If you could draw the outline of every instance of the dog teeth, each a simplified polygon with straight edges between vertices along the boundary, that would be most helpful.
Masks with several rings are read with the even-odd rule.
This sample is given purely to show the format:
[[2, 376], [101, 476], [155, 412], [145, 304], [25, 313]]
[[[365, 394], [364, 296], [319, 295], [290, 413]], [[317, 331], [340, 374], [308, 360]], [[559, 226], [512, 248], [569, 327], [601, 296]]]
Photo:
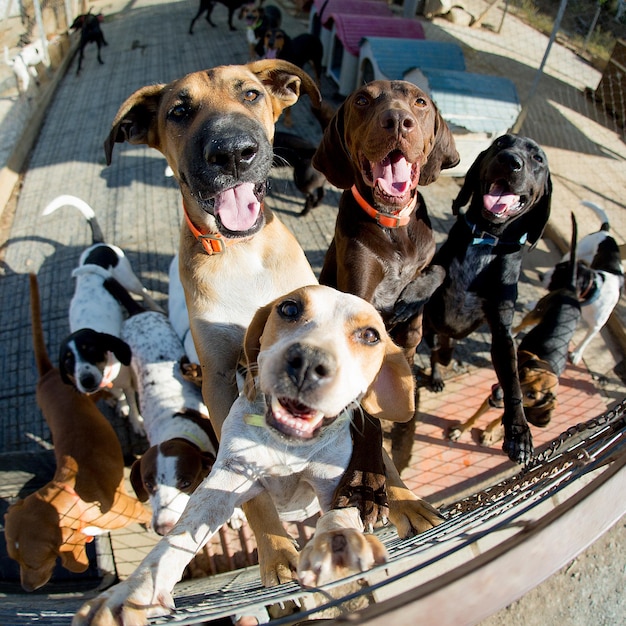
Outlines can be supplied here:
[[324, 418], [323, 412], [306, 407], [306, 411], [302, 411], [298, 410], [297, 417], [282, 404], [278, 398], [273, 397], [271, 403], [271, 410], [274, 418], [279, 425], [289, 431], [287, 434], [301, 438], [311, 438], [315, 430]]

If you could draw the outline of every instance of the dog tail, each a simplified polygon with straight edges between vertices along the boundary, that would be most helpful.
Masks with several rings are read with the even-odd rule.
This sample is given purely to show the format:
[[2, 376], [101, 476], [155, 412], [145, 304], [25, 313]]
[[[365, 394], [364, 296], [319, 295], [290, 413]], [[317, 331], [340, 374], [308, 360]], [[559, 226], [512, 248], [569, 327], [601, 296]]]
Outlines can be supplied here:
[[593, 210], [599, 218], [601, 222], [600, 230], [602, 231], [609, 232], [610, 228], [609, 218], [605, 211], [598, 205], [590, 201], [584, 200], [580, 202], [581, 204]]
[[103, 284], [105, 288], [128, 312], [129, 316], [133, 316], [146, 311], [147, 310], [134, 300], [128, 291], [118, 281], [111, 277], [106, 279]]
[[576, 259], [577, 235], [577, 221], [574, 212], [571, 212], [572, 232], [570, 246], [569, 273], [570, 285], [574, 290], [576, 283], [577, 264]]
[[47, 352], [44, 336], [41, 316], [40, 295], [37, 277], [33, 272], [29, 274], [30, 288], [31, 320], [33, 345], [36, 364], [40, 377], [49, 371], [54, 368]]
[[77, 208], [83, 215], [87, 221], [91, 229], [92, 235], [92, 244], [104, 243], [105, 241], [102, 231], [96, 218], [95, 212], [87, 202], [75, 196], [66, 194], [58, 196], [54, 199], [43, 209], [42, 214], [44, 216], [50, 215], [60, 207], [68, 205]]

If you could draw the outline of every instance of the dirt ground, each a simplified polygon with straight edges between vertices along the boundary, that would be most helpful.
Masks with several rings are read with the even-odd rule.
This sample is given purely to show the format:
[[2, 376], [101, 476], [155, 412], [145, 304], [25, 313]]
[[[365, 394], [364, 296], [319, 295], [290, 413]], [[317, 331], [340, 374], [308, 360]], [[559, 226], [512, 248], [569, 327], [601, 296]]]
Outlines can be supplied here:
[[481, 623], [481, 626], [509, 626], [514, 624], [518, 626], [616, 626], [626, 622], [626, 596], [624, 592], [626, 585], [626, 517], [623, 517], [595, 543], [560, 571], [516, 602]]

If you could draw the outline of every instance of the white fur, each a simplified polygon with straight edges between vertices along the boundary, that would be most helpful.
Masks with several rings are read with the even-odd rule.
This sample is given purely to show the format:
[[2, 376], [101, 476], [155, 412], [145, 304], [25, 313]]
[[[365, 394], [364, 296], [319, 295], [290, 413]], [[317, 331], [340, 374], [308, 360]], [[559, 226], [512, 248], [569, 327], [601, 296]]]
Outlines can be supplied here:
[[37, 79], [38, 75], [36, 67], [40, 63], [46, 65], [48, 64], [45, 43], [40, 39], [23, 47], [17, 55], [11, 59], [9, 53], [7, 46], [4, 47], [5, 63], [11, 67], [16, 77], [20, 93], [25, 93], [28, 89], [32, 78]]
[[[160, 309], [135, 274], [125, 254], [119, 247], [104, 243], [95, 243], [84, 250], [80, 257], [78, 266], [72, 274], [76, 281], [74, 294], [70, 303], [69, 314], [70, 333], [86, 328], [120, 338], [124, 314], [121, 304], [104, 287], [104, 281], [111, 276], [129, 291], [141, 296], [150, 308]], [[143, 434], [142, 419], [135, 400], [135, 393], [132, 373], [112, 356], [110, 365], [118, 370], [118, 375], [105, 383], [112, 383], [110, 391], [118, 401], [118, 410], [129, 417], [134, 431], [139, 434]], [[42, 215], [47, 216], [64, 206], [71, 206], [79, 210], [86, 220], [95, 220], [95, 213], [90, 205], [80, 198], [65, 194], [53, 199], [42, 211]], [[75, 370], [71, 374], [78, 381], [85, 373], [89, 372], [100, 379], [103, 375], [94, 364], [84, 358], [75, 345], [70, 342], [67, 346], [73, 351], [76, 364]], [[85, 263], [90, 253], [98, 247], [107, 247], [112, 251], [117, 259], [116, 265], [107, 267]], [[85, 392], [78, 383], [78, 391]]]
[[[147, 438], [151, 446], [156, 446], [168, 440], [176, 438], [184, 439], [213, 454], [217, 453], [206, 431], [192, 421], [176, 414], [186, 409], [194, 410], [209, 419], [208, 411], [202, 400], [199, 388], [183, 378], [180, 369], [180, 360], [184, 353], [183, 345], [166, 315], [151, 310], [130, 317], [123, 323], [122, 337], [132, 350], [132, 367], [137, 383], [137, 390]], [[155, 491], [148, 496], [153, 513], [152, 523], [154, 529], [170, 528], [178, 521], [189, 499], [189, 495], [177, 488], [179, 482], [176, 457], [166, 457], [159, 451], [154, 471]]]
[[[369, 304], [359, 298], [324, 287], [314, 287], [313, 308], [306, 308], [306, 315], [278, 337], [267, 337], [267, 324], [261, 342], [257, 400], [250, 400], [244, 394], [238, 397], [224, 423], [217, 460], [210, 474], [194, 492], [183, 515], [170, 533], [159, 542], [128, 579], [112, 588], [87, 605], [105, 603], [106, 610], [123, 619], [123, 605], [148, 606], [147, 616], [162, 615], [173, 605], [170, 593], [191, 558], [227, 520], [233, 510], [265, 490], [270, 493], [282, 518], [292, 520], [304, 519], [318, 506], [328, 512], [333, 494], [351, 456], [350, 411], [344, 411], [333, 421], [322, 426], [316, 437], [309, 439], [286, 437], [258, 417], [252, 422], [247, 415], [265, 416], [265, 397], [271, 397], [288, 362], [287, 349], [297, 343], [326, 350], [337, 359], [338, 368], [319, 390], [300, 391], [300, 399], [310, 406], [323, 406], [325, 415], [334, 415], [338, 406], [349, 407], [372, 383], [371, 364], [381, 352], [366, 353], [353, 336], [356, 318], [362, 325], [368, 311], [375, 312]], [[352, 515], [341, 514], [328, 526], [336, 531], [341, 523], [345, 533], [362, 533], [361, 516], [357, 513]], [[94, 621], [75, 618], [75, 624], [100, 623], [98, 614]], [[373, 564], [372, 560], [355, 554], [355, 562]]]
[[192, 363], [199, 364], [200, 362], [191, 333], [189, 317], [184, 290], [181, 282], [179, 270], [179, 258], [177, 253], [172, 259], [169, 270], [168, 313], [169, 318], [171, 323], [182, 342], [187, 356]]

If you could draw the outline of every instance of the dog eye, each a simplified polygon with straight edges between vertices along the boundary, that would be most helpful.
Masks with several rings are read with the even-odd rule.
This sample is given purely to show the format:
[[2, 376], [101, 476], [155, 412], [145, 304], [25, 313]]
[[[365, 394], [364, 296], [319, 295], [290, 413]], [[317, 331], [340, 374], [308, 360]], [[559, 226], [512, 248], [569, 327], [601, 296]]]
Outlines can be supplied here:
[[191, 486], [191, 481], [187, 480], [180, 480], [178, 486], [179, 490], [183, 491]]
[[543, 157], [539, 154], [535, 154], [534, 156], [533, 154], [533, 159], [539, 163], [543, 163], [544, 161]]
[[285, 319], [290, 320], [295, 320], [299, 318], [301, 313], [301, 306], [298, 302], [291, 300], [286, 300], [279, 305], [278, 310], [279, 315]]
[[358, 95], [355, 99], [355, 103], [356, 105], [361, 107], [366, 106], [369, 102], [368, 98], [366, 96], [362, 95]]
[[380, 336], [379, 332], [375, 329], [370, 327], [371, 328], [360, 329], [357, 333], [357, 339], [361, 342], [370, 345], [374, 345], [380, 342]]
[[245, 102], [253, 102], [259, 98], [260, 96], [260, 92], [256, 90], [250, 89], [245, 92], [243, 97]]
[[418, 97], [415, 102], [416, 105], [421, 108], [425, 107], [429, 104], [428, 103], [426, 99], [422, 97]]
[[168, 112], [168, 118], [173, 119], [177, 119], [179, 120], [184, 118], [188, 115], [190, 111], [188, 105], [184, 103], [180, 103], [173, 106]]

